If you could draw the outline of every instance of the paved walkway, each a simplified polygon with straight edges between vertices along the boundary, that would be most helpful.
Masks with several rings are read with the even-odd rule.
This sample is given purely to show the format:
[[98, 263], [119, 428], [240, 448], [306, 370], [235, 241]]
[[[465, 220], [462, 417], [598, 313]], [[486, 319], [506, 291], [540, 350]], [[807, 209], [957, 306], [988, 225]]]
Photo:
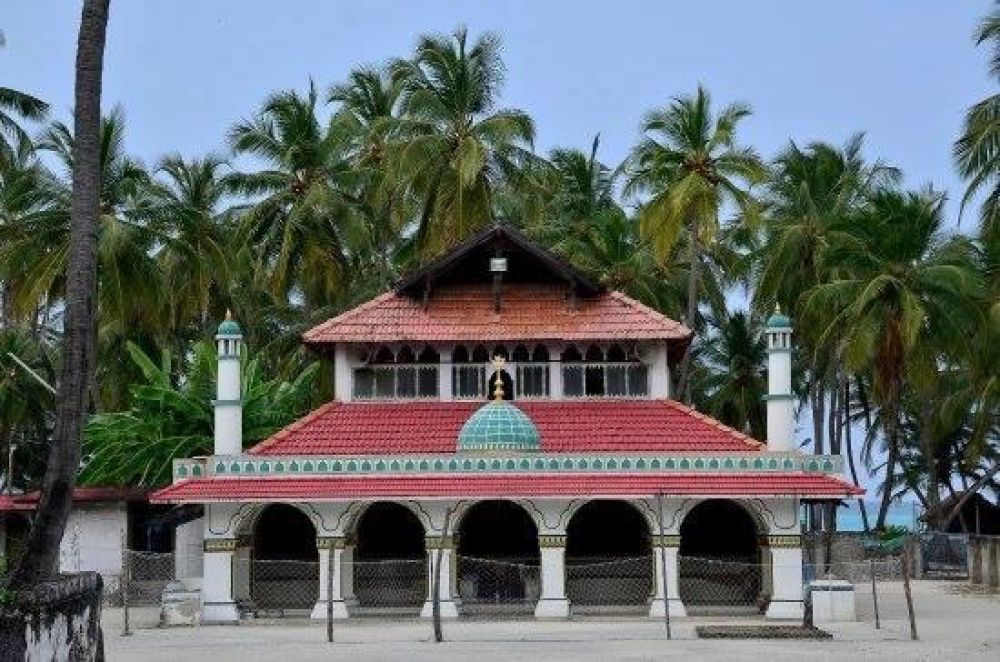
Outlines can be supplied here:
[[[105, 642], [109, 661], [167, 662], [209, 660], [213, 662], [275, 660], [290, 662], [336, 659], [367, 660], [471, 660], [489, 662], [496, 660], [647, 660], [684, 657], [700, 660], [749, 660], [775, 662], [808, 659], [962, 660], [1000, 660], [1000, 596], [974, 594], [961, 583], [919, 582], [914, 585], [919, 641], [911, 642], [904, 604], [899, 587], [887, 586], [879, 598], [883, 616], [882, 630], [875, 630], [871, 621], [826, 626], [835, 638], [831, 641], [724, 641], [695, 639], [694, 626], [719, 619], [684, 619], [674, 622], [674, 640], [667, 641], [662, 622], [634, 620], [581, 620], [554, 622], [517, 621], [485, 622], [445, 622], [445, 644], [433, 644], [429, 622], [366, 620], [336, 624], [334, 645], [326, 642], [325, 624], [305, 621], [284, 621], [243, 625], [169, 629], [139, 628], [132, 637], [120, 637], [120, 610], [108, 610], [105, 617]], [[134, 614], [140, 625], [154, 621], [152, 611]], [[861, 616], [866, 619], [869, 611], [861, 604]], [[859, 595], [859, 603], [866, 603], [870, 596]]]

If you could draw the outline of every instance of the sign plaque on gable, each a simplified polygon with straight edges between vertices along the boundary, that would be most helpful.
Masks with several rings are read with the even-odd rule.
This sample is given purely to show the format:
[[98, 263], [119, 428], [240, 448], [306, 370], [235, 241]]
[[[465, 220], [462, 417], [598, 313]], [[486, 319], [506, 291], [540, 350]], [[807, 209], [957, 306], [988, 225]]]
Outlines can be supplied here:
[[507, 259], [502, 257], [496, 258], [490, 258], [490, 272], [495, 273], [505, 273], [507, 270]]

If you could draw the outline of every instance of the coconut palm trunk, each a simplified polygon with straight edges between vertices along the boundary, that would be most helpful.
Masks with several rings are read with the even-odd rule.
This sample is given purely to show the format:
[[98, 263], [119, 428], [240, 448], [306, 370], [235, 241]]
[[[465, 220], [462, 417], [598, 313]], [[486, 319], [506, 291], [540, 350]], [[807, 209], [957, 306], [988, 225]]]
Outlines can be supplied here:
[[96, 264], [100, 178], [100, 139], [102, 72], [110, 0], [83, 0], [77, 48], [75, 95], [71, 219], [71, 239], [67, 278], [63, 345], [55, 428], [37, 511], [25, 551], [11, 578], [12, 586], [25, 586], [58, 572], [59, 547], [72, 506], [72, 495], [80, 462], [82, 432], [86, 417], [91, 372], [94, 368], [97, 279]]
[[[691, 219], [689, 227], [689, 244], [688, 248], [689, 266], [689, 271], [687, 287], [687, 299], [685, 319], [685, 326], [694, 331], [698, 310], [699, 283], [700, 269], [700, 238], [697, 220]], [[681, 362], [678, 384], [678, 396], [686, 405], [691, 403], [690, 371], [692, 343], [688, 343]]]

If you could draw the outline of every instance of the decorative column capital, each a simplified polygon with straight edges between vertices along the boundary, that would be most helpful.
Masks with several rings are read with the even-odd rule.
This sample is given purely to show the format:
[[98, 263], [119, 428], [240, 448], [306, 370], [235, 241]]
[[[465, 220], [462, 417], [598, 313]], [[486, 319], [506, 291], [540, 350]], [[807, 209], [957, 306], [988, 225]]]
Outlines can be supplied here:
[[454, 540], [453, 536], [425, 535], [425, 548], [428, 550], [444, 549], [449, 550], [454, 547]]
[[542, 535], [538, 536], [538, 543], [540, 548], [564, 548], [566, 544], [566, 536], [564, 535], [554, 534], [556, 535]]
[[758, 537], [759, 546], [774, 548], [797, 548], [801, 547], [801, 535], [762, 535]]
[[234, 552], [239, 546], [239, 541], [235, 538], [211, 538], [203, 540], [203, 549], [205, 553], [228, 552]]
[[316, 541], [317, 549], [320, 550], [328, 550], [343, 549], [345, 546], [345, 538], [340, 536], [331, 536], [327, 537], [317, 537]]
[[667, 548], [679, 548], [681, 544], [681, 536], [676, 534], [665, 534], [661, 536], [657, 535], [653, 536], [653, 541], [655, 545], [659, 545], [662, 538], [662, 545]]

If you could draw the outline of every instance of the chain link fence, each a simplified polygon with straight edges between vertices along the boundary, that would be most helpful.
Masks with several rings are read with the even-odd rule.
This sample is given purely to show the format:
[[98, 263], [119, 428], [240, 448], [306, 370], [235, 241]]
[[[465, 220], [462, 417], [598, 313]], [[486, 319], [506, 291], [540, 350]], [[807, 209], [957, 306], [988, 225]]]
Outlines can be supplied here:
[[[791, 571], [801, 574], [801, 597], [810, 594], [816, 614], [833, 612], [832, 602], [845, 596], [838, 591], [851, 591], [848, 601], [857, 621], [904, 635], [908, 616], [905, 575], [914, 565], [913, 557], [903, 554], [857, 561], [833, 560], [829, 563], [802, 563]], [[740, 560], [677, 556], [677, 572], [667, 578], [678, 583], [667, 590], [678, 594], [689, 616], [710, 615], [721, 617], [762, 615], [772, 600], [773, 578], [779, 573], [787, 577], [789, 569], [773, 565], [768, 558], [756, 564]], [[531, 617], [542, 593], [541, 569], [537, 559], [509, 561], [455, 555], [442, 576], [442, 595], [453, 598], [460, 617], [486, 619]], [[565, 560], [565, 592], [574, 616], [593, 614], [647, 616], [655, 596], [662, 594], [654, 555], [629, 558], [571, 557]], [[343, 562], [338, 570], [341, 594], [349, 616], [395, 616], [416, 618], [431, 598], [433, 552], [427, 558]], [[161, 625], [163, 606], [179, 597], [197, 603], [200, 596], [191, 588], [201, 581], [185, 582], [181, 576], [191, 565], [175, 554], [128, 551], [123, 556], [123, 574], [105, 573], [106, 605], [124, 609], [123, 628], [143, 628]], [[236, 559], [233, 566], [234, 597], [242, 615], [259, 618], [290, 617], [308, 618], [316, 610], [323, 573], [318, 561]], [[908, 548], [919, 546], [915, 538]]]

